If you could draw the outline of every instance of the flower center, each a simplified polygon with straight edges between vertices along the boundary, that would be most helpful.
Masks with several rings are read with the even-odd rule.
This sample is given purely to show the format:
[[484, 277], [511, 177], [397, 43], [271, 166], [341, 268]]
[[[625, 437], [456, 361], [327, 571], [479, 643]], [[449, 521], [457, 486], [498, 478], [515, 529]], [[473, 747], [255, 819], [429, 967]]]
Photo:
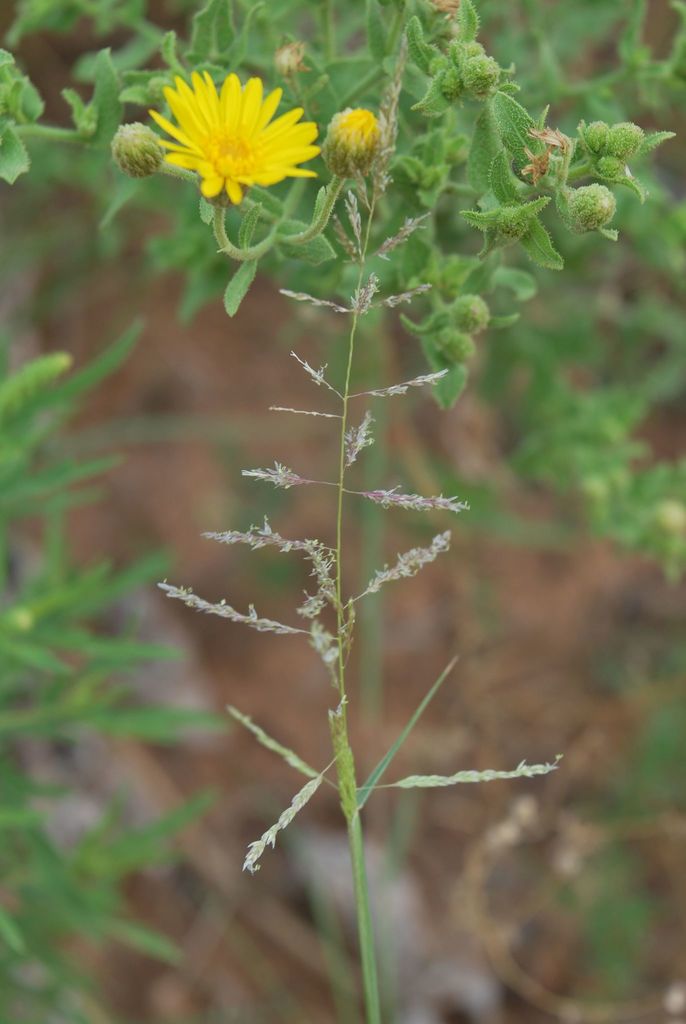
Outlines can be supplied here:
[[249, 174], [254, 170], [256, 154], [251, 145], [243, 138], [237, 136], [217, 133], [207, 139], [207, 157], [222, 177], [230, 177], [243, 176]]

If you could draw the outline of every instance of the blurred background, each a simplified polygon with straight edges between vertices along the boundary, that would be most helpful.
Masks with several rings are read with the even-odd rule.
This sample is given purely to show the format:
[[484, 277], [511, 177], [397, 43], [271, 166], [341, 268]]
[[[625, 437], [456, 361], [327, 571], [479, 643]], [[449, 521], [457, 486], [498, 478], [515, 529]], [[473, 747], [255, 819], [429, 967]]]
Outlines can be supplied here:
[[[452, 526], [453, 549], [413, 581], [394, 584], [369, 600], [354, 652], [353, 731], [363, 776], [376, 764], [452, 656], [460, 658], [394, 765], [399, 776], [565, 759], [546, 779], [416, 793], [380, 791], [365, 809], [390, 1021], [407, 1024], [641, 1020], [676, 1024], [686, 1016], [686, 642], [683, 587], [672, 558], [675, 533], [654, 517], [655, 500], [683, 503], [686, 369], [683, 86], [637, 88], [627, 74], [598, 87], [592, 100], [573, 84], [614, 75], [619, 34], [638, 5], [615, 2], [480, 4], [489, 51], [516, 64], [532, 107], [553, 101], [552, 123], [573, 129], [579, 118], [615, 114], [678, 133], [658, 154], [645, 207], [628, 195], [619, 203], [619, 244], [563, 237], [567, 270], [559, 276], [522, 266], [515, 292], [523, 313], [516, 325], [486, 335], [468, 388], [453, 410], [441, 411], [422, 389], [373, 410], [388, 444], [370, 450], [360, 480], [425, 493], [459, 494], [472, 508], [455, 521], [350, 507], [346, 539], [352, 589], [397, 554]], [[346, 846], [334, 791], [324, 788], [254, 878], [240, 873], [246, 845], [274, 821], [300, 785], [296, 774], [223, 716], [230, 702], [315, 766], [329, 760], [327, 713], [334, 697], [317, 656], [294, 637], [262, 636], [164, 600], [154, 582], [163, 578], [287, 622], [308, 572], [293, 556], [218, 547], [200, 534], [269, 520], [283, 535], [331, 538], [332, 496], [324, 489], [272, 490], [241, 477], [240, 469], [280, 462], [325, 479], [337, 445], [328, 421], [269, 413], [270, 404], [310, 408], [313, 386], [288, 353], [340, 372], [344, 345], [334, 316], [292, 304], [277, 291], [286, 281], [259, 276], [235, 320], [226, 318], [220, 297], [227, 273], [197, 215], [197, 198], [176, 181], [123, 182], [103, 152], [27, 138], [34, 166], [13, 189], [0, 183], [0, 327], [8, 368], [57, 351], [70, 353], [78, 373], [108, 352], [111, 365], [37, 441], [62, 466], [116, 456], [75, 501], [40, 499], [7, 528], [6, 602], [51, 559], [80, 579], [106, 561], [130, 578], [96, 609], [82, 585], [79, 609], [95, 636], [141, 646], [116, 656], [99, 647], [97, 673], [115, 688], [124, 676], [136, 703], [179, 715], [171, 742], [160, 720], [108, 726], [106, 700], [93, 719], [65, 719], [58, 677], [2, 639], [8, 693], [22, 673], [39, 676], [58, 712], [13, 739], [2, 758], [33, 780], [45, 805], [47, 839], [25, 847], [56, 890], [33, 905], [47, 961], [62, 980], [6, 1022], [292, 1022], [298, 1024], [359, 1021]], [[119, 53], [140, 35], [77, 4], [7, 3], [0, 10], [0, 32], [46, 103], [46, 120], [69, 123], [61, 89], [92, 77], [87, 55], [106, 44]], [[424, 372], [421, 355], [399, 322], [382, 338], [370, 333], [361, 349], [360, 379], [382, 385]], [[669, 53], [684, 16], [678, 4], [650, 3], [641, 43], [660, 58]], [[150, 0], [146, 20], [158, 29], [184, 32], [197, 4]], [[151, 931], [89, 928], [116, 893], [127, 916]], [[3, 967], [28, 994], [44, 985], [27, 953]], [[571, 88], [551, 95], [551, 61], [561, 61]], [[63, 883], [55, 872], [55, 850], [78, 855]], [[66, 624], [46, 614], [46, 652]], [[110, 886], [85, 914], [79, 890], [98, 893]], [[478, 242], [465, 228], [465, 249], [474, 253]], [[74, 1005], [58, 991], [82, 990]], [[153, 823], [176, 813], [158, 836]], [[127, 828], [143, 839], [127, 847]], [[126, 120], [145, 117], [133, 103]]]

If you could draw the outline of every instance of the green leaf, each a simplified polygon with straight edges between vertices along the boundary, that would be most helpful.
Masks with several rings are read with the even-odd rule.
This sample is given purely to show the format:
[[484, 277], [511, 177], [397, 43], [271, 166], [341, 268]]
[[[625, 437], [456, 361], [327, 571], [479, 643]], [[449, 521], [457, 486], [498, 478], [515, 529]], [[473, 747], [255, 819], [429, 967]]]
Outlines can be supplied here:
[[480, 21], [475, 7], [471, 0], [461, 0], [457, 17], [458, 33], [458, 38], [466, 42], [475, 40], [478, 34]]
[[0, 384], [0, 425], [20, 415], [31, 401], [48, 390], [56, 379], [70, 368], [72, 360], [68, 353], [54, 353], [49, 355], [39, 357], [26, 364], [10, 377]]
[[443, 84], [444, 72], [441, 70], [431, 82], [424, 96], [410, 108], [414, 111], [418, 111], [428, 117], [436, 117], [440, 116], [450, 108], [450, 103], [443, 93]]
[[0, 178], [12, 185], [20, 175], [27, 172], [30, 167], [30, 159], [27, 151], [21, 139], [12, 125], [7, 121], [4, 125], [0, 124]]
[[201, 221], [206, 225], [210, 225], [212, 223], [214, 215], [214, 207], [208, 200], [201, 196], [199, 202], [199, 212]]
[[537, 280], [531, 273], [514, 267], [500, 266], [493, 272], [492, 281], [495, 287], [500, 286], [508, 288], [519, 302], [527, 302], [536, 295], [538, 288]]
[[459, 658], [455, 657], [446, 667], [433, 684], [394, 743], [372, 771], [364, 783], [357, 791], [357, 803], [358, 809], [362, 809], [379, 781], [408, 737], [414, 727], [445, 680], [452, 671]]
[[496, 126], [503, 143], [513, 156], [518, 165], [524, 165], [528, 161], [524, 148], [535, 149], [535, 144], [528, 132], [535, 127], [535, 122], [526, 110], [515, 99], [499, 90], [493, 99], [493, 112]]
[[639, 150], [639, 155], [644, 155], [649, 153], [664, 142], [676, 137], [676, 133], [669, 131], [656, 131], [645, 135]]
[[423, 30], [421, 23], [418, 17], [415, 14], [409, 21], [406, 28], [406, 32], [408, 47], [408, 51], [410, 58], [424, 73], [428, 74], [432, 60], [436, 55], [438, 51], [433, 47], [425, 42]]
[[26, 946], [23, 938], [14, 920], [4, 908], [0, 905], [0, 935], [14, 953], [21, 954], [26, 951]]
[[173, 743], [178, 741], [180, 735], [190, 731], [219, 732], [226, 731], [227, 726], [225, 720], [212, 713], [183, 708], [150, 706], [130, 708], [108, 708], [89, 716], [87, 720], [89, 728], [94, 728], [106, 735], [131, 737], [158, 743]]
[[320, 773], [309, 765], [293, 751], [281, 744], [270, 736], [247, 715], [244, 714], [229, 704], [226, 709], [232, 717], [252, 733], [261, 745], [280, 756], [291, 767], [310, 778], [317, 778]]
[[180, 953], [177, 947], [162, 935], [135, 922], [120, 919], [107, 922], [106, 930], [109, 936], [117, 940], [139, 952], [172, 964], [178, 963], [180, 959]]
[[502, 146], [498, 132], [491, 104], [487, 101], [475, 124], [469, 156], [467, 169], [469, 184], [481, 195], [489, 189], [489, 174], [494, 160]]
[[502, 149], [494, 158], [490, 168], [489, 177], [491, 189], [499, 202], [504, 204], [517, 203], [520, 197], [511, 172], [510, 162], [506, 150]]
[[176, 73], [182, 74], [184, 70], [179, 58], [177, 50], [178, 44], [178, 40], [176, 32], [172, 30], [167, 32], [164, 36], [160, 48], [160, 55], [169, 68]]
[[233, 41], [234, 35], [231, 0], [211, 0], [193, 16], [190, 45], [187, 55], [188, 60], [192, 63], [200, 63], [223, 55]]
[[239, 229], [238, 240], [239, 247], [246, 248], [251, 244], [256, 226], [260, 218], [262, 211], [261, 204], [257, 203], [248, 209], [243, 218]]
[[376, 60], [382, 61], [386, 54], [386, 33], [382, 16], [377, 0], [366, 0], [366, 25], [368, 49], [371, 56]]
[[227, 314], [231, 317], [235, 316], [254, 279], [257, 269], [257, 260], [243, 262], [229, 282], [224, 295], [224, 304]]
[[433, 387], [432, 392], [439, 406], [443, 409], [448, 409], [453, 406], [464, 390], [468, 377], [468, 368], [463, 363], [450, 367], [448, 374], [444, 377]]
[[[290, 258], [297, 259], [314, 264], [318, 264], [335, 258], [335, 252], [331, 244], [323, 233], [303, 244], [290, 242], [287, 238], [279, 237], [278, 245], [282, 253]], [[286, 235], [297, 234], [307, 230], [309, 224], [296, 220], [288, 220], [281, 223], [280, 230]]]
[[547, 269], [559, 270], [563, 269], [564, 263], [562, 256], [557, 252], [547, 231], [538, 220], [533, 220], [526, 235], [520, 239], [522, 245], [530, 259], [538, 265]]
[[101, 145], [108, 144], [119, 126], [124, 108], [119, 98], [120, 86], [119, 78], [113, 64], [110, 49], [104, 49], [99, 52], [96, 63], [95, 86], [92, 103], [97, 116], [96, 128], [92, 136], [92, 141]]

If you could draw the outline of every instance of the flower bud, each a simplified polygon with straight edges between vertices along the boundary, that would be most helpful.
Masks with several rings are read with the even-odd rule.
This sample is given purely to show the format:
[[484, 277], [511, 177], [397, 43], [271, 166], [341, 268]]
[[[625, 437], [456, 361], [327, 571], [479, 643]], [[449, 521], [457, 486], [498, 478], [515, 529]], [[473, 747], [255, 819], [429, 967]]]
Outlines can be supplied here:
[[453, 305], [454, 320], [455, 324], [459, 329], [471, 334], [479, 333], [487, 327], [490, 319], [490, 311], [488, 305], [479, 295], [467, 294], [458, 298]]
[[655, 510], [655, 519], [658, 525], [667, 533], [674, 536], [686, 536], [686, 505], [682, 502], [675, 499], [665, 499], [658, 504]]
[[294, 41], [286, 44], [277, 49], [274, 55], [275, 68], [278, 74], [285, 78], [290, 78], [296, 73], [309, 70], [303, 62], [305, 50], [305, 42]]
[[583, 138], [586, 145], [591, 152], [599, 154], [605, 151], [607, 144], [609, 133], [609, 128], [606, 122], [600, 121], [594, 121], [583, 129]]
[[609, 130], [607, 146], [607, 153], [624, 161], [635, 155], [639, 150], [644, 139], [644, 132], [638, 125], [628, 122], [623, 122], [612, 126]]
[[474, 99], [486, 99], [496, 91], [500, 78], [501, 70], [499, 65], [494, 58], [482, 55], [469, 58], [462, 67], [462, 79], [465, 91]]
[[498, 212], [498, 219], [495, 226], [498, 234], [501, 239], [511, 241], [515, 241], [523, 237], [530, 228], [530, 220], [525, 216], [520, 208], [514, 207], [502, 207]]
[[147, 126], [141, 123], [136, 122], [120, 126], [112, 139], [111, 149], [114, 160], [118, 167], [127, 175], [134, 178], [143, 178], [151, 175], [158, 170], [164, 159], [164, 151], [156, 134]]
[[475, 40], [467, 42], [460, 43], [461, 50], [465, 58], [485, 55], [485, 50], [482, 44]]
[[604, 185], [596, 183], [581, 187], [572, 191], [568, 199], [569, 217], [573, 230], [580, 233], [595, 230], [606, 225], [614, 216], [616, 209], [616, 199], [612, 192]]
[[604, 178], [611, 180], [616, 180], [626, 176], [625, 164], [624, 161], [614, 156], [604, 156], [598, 161], [597, 166], [598, 173]]
[[322, 151], [323, 159], [331, 172], [341, 178], [351, 177], [357, 174], [367, 175], [381, 147], [381, 133], [377, 117], [370, 111], [363, 108], [348, 108], [334, 116], [330, 123], [326, 139]]
[[437, 346], [441, 356], [449, 363], [463, 363], [474, 355], [476, 348], [474, 341], [466, 334], [451, 328], [443, 328], [436, 337]]
[[610, 490], [606, 481], [601, 477], [597, 475], [589, 475], [581, 480], [581, 489], [588, 500], [594, 504], [598, 505], [606, 502], [610, 495]]

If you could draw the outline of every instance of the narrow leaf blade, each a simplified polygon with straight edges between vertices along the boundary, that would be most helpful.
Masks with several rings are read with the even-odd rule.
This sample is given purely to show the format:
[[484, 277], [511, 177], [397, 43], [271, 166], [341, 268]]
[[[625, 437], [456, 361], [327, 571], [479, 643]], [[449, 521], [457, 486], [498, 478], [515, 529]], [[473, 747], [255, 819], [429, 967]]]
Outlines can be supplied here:
[[457, 663], [458, 658], [454, 657], [436, 680], [419, 705], [398, 738], [372, 771], [365, 782], [357, 791], [357, 803], [358, 809], [362, 809], [378, 782], [389, 766], [423, 713]]

